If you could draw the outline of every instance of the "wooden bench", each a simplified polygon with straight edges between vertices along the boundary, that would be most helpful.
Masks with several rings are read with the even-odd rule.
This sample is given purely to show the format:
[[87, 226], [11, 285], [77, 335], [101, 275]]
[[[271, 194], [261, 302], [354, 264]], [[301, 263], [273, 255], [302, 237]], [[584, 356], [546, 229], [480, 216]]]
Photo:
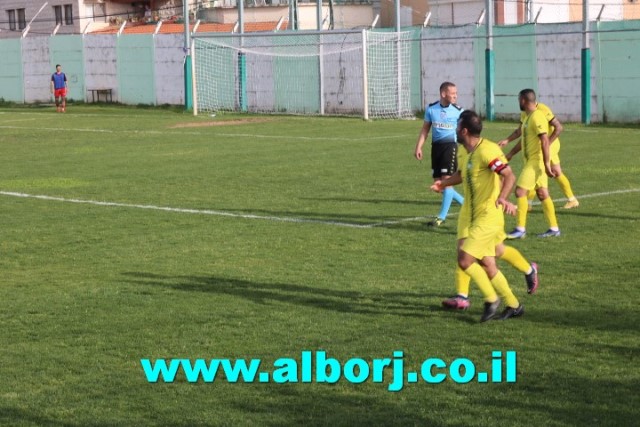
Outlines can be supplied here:
[[104, 95], [105, 101], [106, 102], [113, 102], [112, 97], [112, 93], [113, 89], [111, 88], [89, 88], [88, 91], [91, 92], [92, 96], [92, 102], [96, 102], [96, 98], [99, 103], [100, 101], [100, 95]]

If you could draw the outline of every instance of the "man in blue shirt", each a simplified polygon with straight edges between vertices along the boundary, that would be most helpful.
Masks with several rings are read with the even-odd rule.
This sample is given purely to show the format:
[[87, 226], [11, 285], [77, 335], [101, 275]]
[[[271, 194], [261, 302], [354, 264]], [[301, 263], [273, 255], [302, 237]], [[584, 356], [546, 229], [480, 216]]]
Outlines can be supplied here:
[[[443, 180], [454, 174], [457, 170], [457, 139], [456, 134], [457, 122], [463, 109], [455, 104], [457, 97], [457, 89], [454, 83], [445, 82], [440, 85], [440, 100], [428, 105], [426, 109], [424, 121], [415, 149], [415, 157], [419, 160], [423, 159], [422, 148], [430, 131], [433, 130], [432, 135], [431, 161], [432, 165], [432, 176], [434, 180]], [[446, 187], [442, 192], [443, 198], [440, 212], [436, 218], [427, 224], [431, 226], [439, 226], [444, 223], [453, 199], [462, 205], [463, 197], [453, 187]]]
[[57, 64], [56, 67], [56, 72], [52, 74], [51, 81], [51, 92], [54, 96], [55, 101], [57, 109], [57, 112], [65, 112], [66, 108], [67, 80], [66, 76], [61, 70], [61, 65]]

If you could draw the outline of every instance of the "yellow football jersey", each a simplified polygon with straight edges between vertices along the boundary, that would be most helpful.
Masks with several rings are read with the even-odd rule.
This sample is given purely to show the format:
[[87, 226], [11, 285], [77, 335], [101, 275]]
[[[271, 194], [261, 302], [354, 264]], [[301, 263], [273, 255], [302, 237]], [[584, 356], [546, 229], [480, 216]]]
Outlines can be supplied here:
[[541, 110], [536, 110], [525, 116], [521, 126], [522, 139], [521, 137], [522, 150], [524, 154], [525, 161], [530, 162], [543, 163], [542, 146], [538, 135], [545, 133], [549, 136], [549, 124], [547, 119]]
[[501, 179], [499, 174], [508, 164], [503, 152], [495, 142], [481, 138], [475, 149], [464, 157], [464, 167], [460, 167], [464, 192], [465, 201], [463, 206], [467, 205], [470, 210], [472, 222], [484, 218], [491, 220], [503, 217], [501, 209], [494, 205], [499, 195], [501, 186]]

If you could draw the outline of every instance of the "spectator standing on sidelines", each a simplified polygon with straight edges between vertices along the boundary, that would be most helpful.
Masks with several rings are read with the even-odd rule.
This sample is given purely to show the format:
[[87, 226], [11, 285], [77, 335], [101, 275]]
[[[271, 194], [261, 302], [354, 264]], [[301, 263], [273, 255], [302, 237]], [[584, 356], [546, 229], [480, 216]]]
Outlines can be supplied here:
[[51, 92], [54, 96], [57, 112], [66, 112], [66, 98], [68, 85], [67, 84], [67, 78], [65, 74], [61, 71], [62, 69], [61, 65], [57, 64], [56, 67], [56, 72], [52, 74], [51, 79]]

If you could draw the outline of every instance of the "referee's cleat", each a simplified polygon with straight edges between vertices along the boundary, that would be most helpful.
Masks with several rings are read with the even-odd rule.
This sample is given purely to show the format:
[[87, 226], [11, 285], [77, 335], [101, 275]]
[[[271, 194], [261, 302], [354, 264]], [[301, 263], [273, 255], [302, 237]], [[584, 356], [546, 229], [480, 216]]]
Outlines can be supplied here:
[[497, 312], [498, 307], [499, 307], [501, 302], [499, 298], [494, 302], [492, 303], [488, 302], [484, 302], [484, 311], [482, 316], [481, 317], [480, 322], [485, 322], [494, 318]]
[[438, 217], [437, 216], [434, 220], [427, 222], [427, 226], [432, 227], [439, 227], [444, 224], [445, 220]]
[[506, 320], [513, 317], [519, 317], [523, 315], [524, 313], [524, 308], [523, 304], [520, 304], [517, 308], [507, 307], [502, 313], [499, 318], [501, 320]]
[[454, 310], [467, 310], [470, 306], [470, 302], [468, 298], [460, 295], [457, 295], [450, 298], [443, 300], [442, 303], [443, 307]]
[[538, 277], [538, 267], [536, 263], [532, 262], [531, 264], [532, 272], [525, 275], [525, 279], [527, 286], [527, 292], [530, 294], [534, 294], [537, 290], [539, 284]]
[[563, 207], [563, 209], [571, 209], [579, 207], [579, 203], [577, 199], [575, 198], [568, 200], [567, 202]]
[[512, 232], [508, 233], [506, 237], [511, 240], [518, 239], [524, 239], [526, 236], [526, 231], [524, 230], [520, 230], [516, 228]]
[[541, 234], [537, 234], [539, 238], [556, 237], [560, 236], [561, 234], [560, 230], [554, 230], [550, 229], [545, 232]]

